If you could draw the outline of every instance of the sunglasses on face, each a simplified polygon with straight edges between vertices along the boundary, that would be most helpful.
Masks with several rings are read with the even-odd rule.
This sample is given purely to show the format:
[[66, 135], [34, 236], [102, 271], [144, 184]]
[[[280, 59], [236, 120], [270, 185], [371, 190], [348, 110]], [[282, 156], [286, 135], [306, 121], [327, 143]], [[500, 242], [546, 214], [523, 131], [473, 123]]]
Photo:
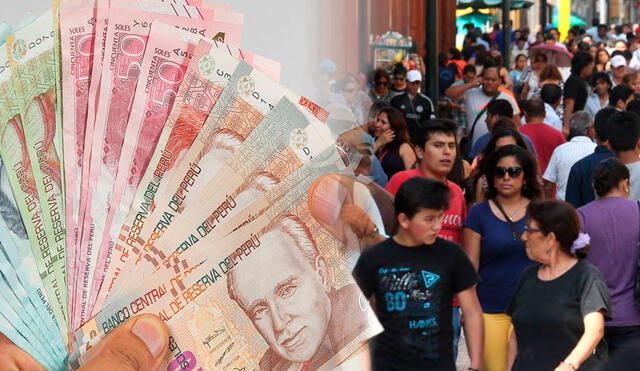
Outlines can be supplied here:
[[387, 86], [389, 82], [387, 81], [377, 81], [375, 84], [378, 86]]
[[522, 168], [521, 167], [517, 167], [513, 166], [515, 167], [507, 167], [509, 168], [501, 167], [496, 167], [495, 171], [494, 172], [494, 176], [498, 178], [504, 178], [505, 175], [508, 174], [510, 178], [515, 178], [519, 176], [522, 172]]
[[396, 76], [392, 78], [394, 79], [394, 80], [402, 82], [403, 80], [404, 82], [406, 78], [404, 77], [400, 77]]

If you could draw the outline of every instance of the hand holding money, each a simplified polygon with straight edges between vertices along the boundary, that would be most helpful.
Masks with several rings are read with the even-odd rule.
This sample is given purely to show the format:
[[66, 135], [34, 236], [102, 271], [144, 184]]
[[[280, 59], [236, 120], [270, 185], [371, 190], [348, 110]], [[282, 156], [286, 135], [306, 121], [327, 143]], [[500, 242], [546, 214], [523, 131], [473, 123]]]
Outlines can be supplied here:
[[[167, 352], [169, 339], [167, 326], [160, 319], [152, 315], [141, 315], [131, 319], [99, 343], [85, 355], [86, 364], [79, 371], [105, 370], [111, 368], [124, 371], [131, 370], [159, 370]], [[0, 362], [4, 369], [31, 370], [36, 371], [45, 370], [38, 362], [0, 333]]]
[[[363, 240], [384, 229], [371, 192], [355, 178], [370, 166], [370, 154], [362, 153], [361, 144], [335, 137], [325, 109], [279, 83], [280, 64], [240, 48], [244, 17], [227, 5], [194, 0], [66, 0], [38, 18], [29, 17], [18, 30], [0, 29], [0, 364], [20, 369], [68, 370], [141, 369], [333, 369], [352, 357], [382, 328], [349, 272]], [[348, 188], [316, 187], [324, 179], [340, 180]], [[337, 215], [341, 229], [330, 220]]]

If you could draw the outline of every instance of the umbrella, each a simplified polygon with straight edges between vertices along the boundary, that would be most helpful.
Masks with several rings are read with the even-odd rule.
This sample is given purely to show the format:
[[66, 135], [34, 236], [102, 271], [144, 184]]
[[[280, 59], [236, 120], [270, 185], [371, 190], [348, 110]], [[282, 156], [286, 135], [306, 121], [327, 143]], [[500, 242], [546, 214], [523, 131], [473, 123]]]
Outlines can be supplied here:
[[536, 55], [543, 54], [547, 57], [547, 64], [552, 64], [558, 67], [570, 67], [573, 55], [563, 48], [559, 46], [552, 44], [548, 44], [544, 43], [542, 44], [535, 45], [529, 48], [528, 53], [531, 60], [534, 60]]
[[[463, 9], [468, 7], [472, 7], [476, 9], [495, 8], [500, 8], [502, 5], [502, 0], [457, 0], [457, 9]], [[513, 10], [531, 7], [535, 3], [530, 0], [511, 0], [511, 9]]]
[[463, 29], [464, 25], [471, 23], [475, 26], [479, 28], [483, 26], [492, 19], [493, 16], [489, 14], [485, 14], [477, 12], [473, 12], [456, 18], [456, 24], [459, 29]]

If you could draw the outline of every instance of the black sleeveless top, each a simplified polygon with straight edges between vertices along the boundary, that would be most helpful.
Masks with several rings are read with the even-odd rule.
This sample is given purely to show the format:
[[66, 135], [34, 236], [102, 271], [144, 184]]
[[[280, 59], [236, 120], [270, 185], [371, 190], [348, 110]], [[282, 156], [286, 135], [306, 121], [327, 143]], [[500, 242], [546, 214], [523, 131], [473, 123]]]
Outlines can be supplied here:
[[400, 146], [394, 146], [391, 148], [383, 148], [378, 158], [384, 171], [387, 175], [389, 179], [398, 172], [406, 170], [403, 160], [400, 155], [399, 150]]

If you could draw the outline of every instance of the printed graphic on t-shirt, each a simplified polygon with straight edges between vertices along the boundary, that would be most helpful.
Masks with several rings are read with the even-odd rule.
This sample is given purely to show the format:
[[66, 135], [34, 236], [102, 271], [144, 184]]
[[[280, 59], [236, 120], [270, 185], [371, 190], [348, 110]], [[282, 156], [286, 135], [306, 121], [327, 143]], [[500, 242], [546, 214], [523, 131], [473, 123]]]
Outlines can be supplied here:
[[441, 291], [439, 287], [442, 278], [437, 274], [426, 270], [413, 271], [412, 268], [402, 266], [400, 267], [383, 267], [379, 269], [380, 285], [380, 290], [383, 294], [383, 307], [387, 316], [400, 317], [406, 320], [406, 332], [410, 338], [408, 341], [423, 350], [425, 358], [435, 360], [440, 359], [439, 344], [439, 333], [440, 329], [439, 316], [441, 301]]

